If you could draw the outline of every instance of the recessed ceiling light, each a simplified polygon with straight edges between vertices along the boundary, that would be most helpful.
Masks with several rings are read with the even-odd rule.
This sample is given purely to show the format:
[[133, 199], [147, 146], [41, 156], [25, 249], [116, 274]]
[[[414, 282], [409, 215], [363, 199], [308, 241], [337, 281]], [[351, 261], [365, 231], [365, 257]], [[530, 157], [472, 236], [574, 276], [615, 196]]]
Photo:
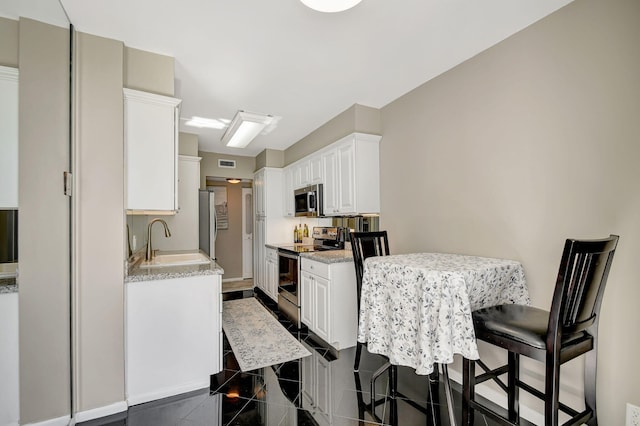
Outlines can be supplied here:
[[226, 127], [228, 123], [228, 120], [218, 119], [213, 119], [194, 116], [190, 119], [186, 119], [185, 125], [195, 127], [201, 128], [222, 129]]
[[340, 12], [352, 8], [362, 1], [360, 0], [302, 0], [300, 1], [308, 7], [317, 11], [331, 13], [336, 12]]

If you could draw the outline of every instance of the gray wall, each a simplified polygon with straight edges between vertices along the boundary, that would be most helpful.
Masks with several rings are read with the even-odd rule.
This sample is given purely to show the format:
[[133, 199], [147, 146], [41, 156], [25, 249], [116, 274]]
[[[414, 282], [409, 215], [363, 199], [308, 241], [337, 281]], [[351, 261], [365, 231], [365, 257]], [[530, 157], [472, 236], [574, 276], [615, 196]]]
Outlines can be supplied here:
[[284, 165], [290, 164], [338, 140], [343, 137], [355, 132], [359, 132], [379, 135], [381, 132], [381, 120], [380, 111], [377, 109], [357, 104], [355, 104], [308, 135], [288, 148], [284, 152]]
[[123, 402], [125, 398], [124, 377], [124, 290], [123, 286], [124, 230], [123, 88], [123, 46], [121, 42], [77, 32], [74, 82], [75, 86], [76, 130], [74, 147], [76, 184], [74, 200], [75, 227], [74, 232], [75, 243], [74, 322], [75, 347], [74, 356], [74, 412], [81, 412]]
[[[601, 424], [624, 425], [625, 402], [640, 404], [640, 372], [635, 366], [640, 343], [637, 338], [640, 321], [637, 254], [640, 250], [640, 197], [639, 184], [640, 132], [640, 2], [629, 0], [577, 0], [559, 11], [382, 108], [383, 138], [381, 144], [381, 227], [389, 231], [392, 252], [441, 251], [518, 259], [523, 263], [534, 306], [549, 308], [565, 237], [602, 237], [614, 233], [621, 236], [602, 309], [598, 368], [598, 406]], [[572, 402], [581, 399], [582, 360], [564, 366], [562, 395]], [[540, 364], [525, 362], [526, 375], [540, 379]], [[481, 354], [489, 354], [488, 347], [481, 346]]]
[[255, 169], [256, 171], [262, 168], [267, 167], [271, 167], [280, 168], [284, 167], [284, 151], [277, 150], [271, 149], [266, 149], [256, 156], [255, 161], [256, 159]]
[[[255, 157], [237, 156], [200, 151], [198, 156], [202, 157], [201, 164], [201, 189], [206, 189], [206, 177], [232, 177], [244, 179], [253, 179], [253, 175], [255, 170], [256, 161]], [[218, 167], [218, 159], [236, 160], [236, 169]]]
[[19, 205], [20, 209], [19, 232], [20, 259], [19, 274], [20, 423], [25, 424], [70, 415], [70, 303], [69, 200], [62, 192], [62, 172], [69, 169], [69, 30], [22, 18], [19, 22]]
[[168, 96], [174, 96], [174, 58], [172, 57], [158, 54], [128, 47], [124, 48], [124, 87], [158, 94]]
[[11, 67], [18, 67], [18, 36], [19, 30], [18, 21], [0, 17], [0, 40], [3, 40], [0, 44], [0, 65]]

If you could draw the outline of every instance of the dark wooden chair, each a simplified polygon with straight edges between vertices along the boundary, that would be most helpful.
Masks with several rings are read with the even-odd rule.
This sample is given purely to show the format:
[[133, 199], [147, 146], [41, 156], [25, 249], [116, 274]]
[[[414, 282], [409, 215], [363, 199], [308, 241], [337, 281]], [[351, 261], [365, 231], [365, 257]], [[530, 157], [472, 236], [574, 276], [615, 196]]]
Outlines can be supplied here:
[[[566, 424], [580, 424], [597, 425], [596, 398], [596, 367], [599, 312], [607, 279], [619, 237], [612, 235], [608, 238], [597, 240], [566, 240], [563, 252], [550, 311], [522, 305], [508, 304], [480, 309], [473, 312], [473, 316], [476, 338], [506, 349], [508, 353], [508, 364], [491, 370], [480, 361], [463, 359], [463, 425], [472, 425], [475, 409], [505, 425], [519, 425], [519, 388], [545, 401], [545, 425], [558, 425], [560, 410], [572, 417]], [[585, 410], [579, 411], [559, 402], [560, 365], [585, 353], [584, 388]], [[475, 385], [490, 379], [494, 380], [508, 395], [508, 419], [475, 400]], [[519, 379], [519, 360], [520, 354], [545, 363], [545, 387], [544, 393]], [[476, 362], [486, 371], [482, 374], [475, 376]], [[507, 373], [507, 385], [497, 377]]]
[[[373, 232], [351, 232], [350, 237], [356, 275], [357, 293], [357, 301], [358, 317], [360, 312], [362, 283], [364, 268], [364, 260], [370, 257], [377, 256], [386, 256], [390, 254], [388, 240], [387, 231], [375, 231]], [[354, 367], [354, 371], [358, 371], [362, 349], [365, 344], [357, 342], [356, 353]]]
[[[390, 254], [387, 233], [386, 231], [374, 231], [372, 232], [351, 232], [350, 237], [356, 276], [358, 318], [360, 313], [362, 281], [364, 270], [364, 260], [370, 257], [377, 256], [385, 256]], [[368, 408], [375, 418], [375, 407], [380, 404], [386, 402], [386, 397], [379, 400], [375, 400], [375, 380], [387, 370], [389, 375], [389, 391], [391, 399], [391, 423], [397, 423], [397, 414], [395, 401], [397, 394], [397, 366], [391, 364], [387, 361], [385, 364], [374, 372], [370, 383], [371, 397], [371, 403]], [[357, 373], [359, 369], [362, 348], [367, 345], [357, 341], [356, 353], [354, 364], [354, 372]]]

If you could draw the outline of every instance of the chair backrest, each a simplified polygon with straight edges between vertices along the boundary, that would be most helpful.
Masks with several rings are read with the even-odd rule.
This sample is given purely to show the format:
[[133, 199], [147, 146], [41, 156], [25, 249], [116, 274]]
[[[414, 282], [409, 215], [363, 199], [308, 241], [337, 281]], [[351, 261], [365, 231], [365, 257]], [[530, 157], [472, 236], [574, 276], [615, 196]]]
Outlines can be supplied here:
[[390, 254], [387, 233], [387, 231], [374, 231], [372, 232], [351, 232], [350, 236], [356, 275], [357, 291], [358, 313], [360, 308], [360, 297], [362, 282], [364, 267], [364, 260], [369, 257], [378, 256], [385, 256]]
[[553, 342], [559, 342], [562, 335], [566, 335], [576, 333], [597, 325], [601, 303], [609, 272], [619, 237], [614, 234], [607, 238], [596, 240], [581, 240], [567, 239], [565, 245], [559, 270], [550, 313], [547, 342], [547, 346]]

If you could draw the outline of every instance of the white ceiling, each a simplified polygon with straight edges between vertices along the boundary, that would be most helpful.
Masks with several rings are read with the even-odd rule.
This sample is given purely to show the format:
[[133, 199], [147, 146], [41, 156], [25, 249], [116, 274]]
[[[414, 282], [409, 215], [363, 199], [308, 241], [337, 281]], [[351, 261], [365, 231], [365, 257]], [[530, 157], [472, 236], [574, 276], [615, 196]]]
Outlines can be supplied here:
[[181, 117], [231, 118], [239, 109], [282, 117], [275, 129], [267, 135], [260, 135], [245, 149], [226, 148], [219, 140], [224, 130], [207, 130], [181, 126], [182, 131], [199, 134], [199, 150], [230, 154], [254, 156], [266, 148], [285, 149], [355, 103], [380, 108], [407, 92], [493, 45], [570, 2], [565, 0], [364, 0], [351, 10], [334, 14], [320, 13], [307, 8], [298, 0], [60, 0], [76, 30], [123, 41], [127, 46], [175, 57], [176, 97], [183, 99]]

